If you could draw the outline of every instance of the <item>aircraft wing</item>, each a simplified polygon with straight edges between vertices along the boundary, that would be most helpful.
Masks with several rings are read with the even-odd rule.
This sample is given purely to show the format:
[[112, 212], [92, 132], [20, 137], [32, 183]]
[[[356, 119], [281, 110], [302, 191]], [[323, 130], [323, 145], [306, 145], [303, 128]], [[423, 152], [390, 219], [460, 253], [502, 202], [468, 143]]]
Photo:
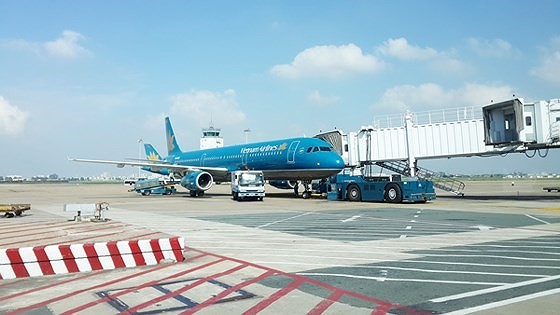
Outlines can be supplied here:
[[156, 171], [164, 168], [174, 172], [183, 174], [183, 173], [200, 170], [205, 171], [209, 173], [213, 176], [217, 175], [220, 176], [224, 176], [230, 171], [224, 167], [214, 167], [194, 166], [173, 164], [167, 163], [155, 162], [151, 162], [147, 160], [141, 161], [123, 161], [105, 160], [85, 159], [73, 158], [69, 158], [70, 161], [90, 163], [107, 164], [111, 164], [121, 168], [125, 166], [140, 167], [149, 167], [153, 170]]

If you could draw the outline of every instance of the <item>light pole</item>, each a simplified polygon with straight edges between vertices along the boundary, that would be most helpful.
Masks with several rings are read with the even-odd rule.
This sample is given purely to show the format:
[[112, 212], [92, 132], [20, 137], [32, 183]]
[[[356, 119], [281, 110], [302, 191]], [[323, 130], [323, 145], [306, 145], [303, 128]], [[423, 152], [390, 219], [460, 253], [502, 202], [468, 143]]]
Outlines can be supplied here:
[[[138, 157], [139, 162], [141, 160], [142, 152], [143, 140], [141, 137], [138, 141], [139, 146]], [[138, 174], [137, 179], [141, 178], [140, 177], [140, 174], [141, 168], [142, 167], [138, 166]]]
[[248, 142], [248, 133], [252, 131], [248, 128], [244, 130], [245, 136], [245, 144], [249, 143]]

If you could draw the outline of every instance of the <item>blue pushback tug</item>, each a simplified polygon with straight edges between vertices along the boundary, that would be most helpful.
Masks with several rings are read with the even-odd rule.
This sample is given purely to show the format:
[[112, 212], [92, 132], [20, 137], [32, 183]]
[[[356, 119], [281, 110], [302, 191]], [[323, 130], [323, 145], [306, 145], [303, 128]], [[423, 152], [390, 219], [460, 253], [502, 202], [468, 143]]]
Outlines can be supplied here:
[[351, 169], [346, 169], [339, 173], [329, 178], [327, 189], [327, 199], [332, 200], [365, 201], [383, 201], [392, 203], [409, 202], [425, 202], [430, 200], [434, 200], [436, 196], [432, 181], [419, 180], [412, 178], [403, 180], [400, 175], [391, 175], [366, 177], [360, 174], [354, 174]]

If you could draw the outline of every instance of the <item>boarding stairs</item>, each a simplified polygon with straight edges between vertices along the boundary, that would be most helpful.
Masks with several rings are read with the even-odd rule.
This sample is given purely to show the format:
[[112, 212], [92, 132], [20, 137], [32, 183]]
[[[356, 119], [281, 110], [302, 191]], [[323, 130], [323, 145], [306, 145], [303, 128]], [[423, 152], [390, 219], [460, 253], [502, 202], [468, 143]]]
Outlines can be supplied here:
[[[465, 185], [462, 181], [452, 178], [441, 172], [437, 172], [416, 166], [416, 177], [422, 180], [428, 180], [432, 181], [434, 186], [445, 191], [447, 191], [459, 196], [464, 196], [463, 192]], [[397, 160], [399, 161], [378, 161], [374, 163], [381, 167], [405, 176], [410, 176], [410, 170], [408, 161]]]

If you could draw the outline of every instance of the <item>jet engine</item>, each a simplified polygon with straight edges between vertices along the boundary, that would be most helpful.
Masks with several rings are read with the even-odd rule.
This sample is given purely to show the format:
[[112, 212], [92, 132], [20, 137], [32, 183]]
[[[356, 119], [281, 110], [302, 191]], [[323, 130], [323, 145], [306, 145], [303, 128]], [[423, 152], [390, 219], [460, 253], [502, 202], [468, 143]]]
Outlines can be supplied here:
[[297, 183], [297, 181], [283, 180], [270, 180], [268, 183], [272, 186], [279, 189], [294, 189], [294, 188]]
[[213, 182], [213, 178], [211, 174], [207, 172], [203, 171], [198, 171], [189, 173], [182, 177], [181, 182], [181, 186], [182, 186], [191, 191], [203, 191], [207, 190], [212, 186]]

